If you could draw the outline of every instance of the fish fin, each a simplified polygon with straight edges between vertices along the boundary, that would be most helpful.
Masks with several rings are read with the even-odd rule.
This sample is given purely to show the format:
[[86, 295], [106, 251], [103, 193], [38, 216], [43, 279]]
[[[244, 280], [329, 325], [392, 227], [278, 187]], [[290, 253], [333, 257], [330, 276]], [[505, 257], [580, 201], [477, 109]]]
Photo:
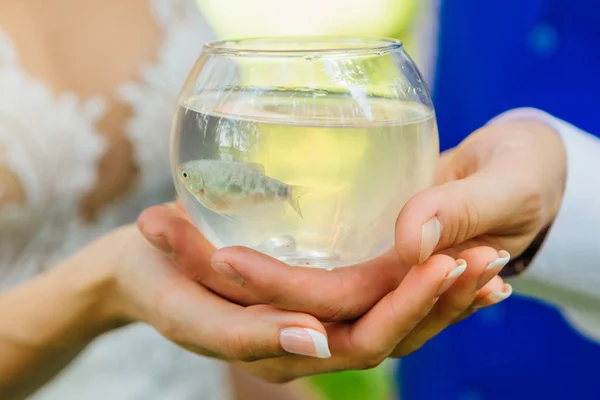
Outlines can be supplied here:
[[260, 175], [265, 175], [265, 166], [259, 163], [244, 163], [245, 166], [250, 169], [256, 172], [262, 174]]
[[303, 218], [299, 202], [300, 197], [310, 192], [311, 190], [310, 188], [302, 186], [289, 186], [288, 203], [300, 217]]

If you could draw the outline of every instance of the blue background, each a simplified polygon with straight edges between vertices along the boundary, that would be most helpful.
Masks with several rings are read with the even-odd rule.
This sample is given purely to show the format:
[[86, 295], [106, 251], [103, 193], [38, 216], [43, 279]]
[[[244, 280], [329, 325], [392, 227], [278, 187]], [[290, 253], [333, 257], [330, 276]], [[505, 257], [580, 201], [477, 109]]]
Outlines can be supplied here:
[[[455, 146], [466, 136], [503, 111], [520, 106], [536, 107], [574, 124], [593, 134], [600, 134], [600, 2], [593, 0], [448, 0], [441, 3], [438, 60], [433, 96], [439, 123], [442, 150]], [[403, 400], [441, 400], [600, 399], [600, 346], [585, 339], [570, 327], [556, 310], [531, 300], [514, 296], [497, 306], [487, 309], [448, 329], [417, 352], [403, 360], [398, 375]]]

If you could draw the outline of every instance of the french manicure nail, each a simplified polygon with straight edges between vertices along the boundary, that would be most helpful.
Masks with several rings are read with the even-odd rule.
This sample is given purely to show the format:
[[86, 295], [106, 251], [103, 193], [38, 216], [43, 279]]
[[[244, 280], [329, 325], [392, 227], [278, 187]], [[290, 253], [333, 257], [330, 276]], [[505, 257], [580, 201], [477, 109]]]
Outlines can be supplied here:
[[513, 289], [510, 284], [504, 284], [503, 291], [499, 292], [495, 292], [491, 293], [484, 298], [477, 302], [480, 303], [472, 307], [475, 309], [479, 309], [485, 307], [491, 306], [501, 302], [511, 296]]
[[449, 272], [438, 290], [435, 297], [439, 297], [449, 289], [459, 276], [463, 274], [466, 270], [467, 264], [465, 260], [460, 259], [456, 261], [457, 266]]
[[232, 281], [233, 281], [239, 285], [244, 285], [245, 281], [241, 274], [231, 265], [225, 262], [213, 262], [212, 267], [220, 274], [224, 277]]
[[492, 278], [498, 274], [500, 269], [507, 265], [510, 260], [510, 255], [506, 250], [502, 250], [498, 252], [499, 257], [494, 260], [487, 265], [484, 270], [478, 281], [477, 286], [477, 290], [481, 289], [484, 285], [488, 283]]
[[318, 358], [327, 358], [331, 357], [327, 339], [323, 334], [315, 330], [304, 328], [285, 328], [280, 331], [280, 344], [284, 350], [289, 353], [308, 356]]
[[510, 297], [513, 291], [512, 286], [509, 284], [504, 284], [504, 290], [501, 292], [494, 292], [488, 295], [487, 298], [494, 304], [502, 301]]
[[420, 250], [419, 259], [419, 263], [421, 263], [427, 259], [433, 252], [438, 244], [441, 236], [441, 223], [437, 217], [434, 217], [422, 225], [422, 232]]
[[498, 252], [499, 257], [489, 264], [487, 266], [485, 270], [489, 270], [506, 266], [510, 260], [510, 255], [507, 251], [503, 250], [502, 250]]

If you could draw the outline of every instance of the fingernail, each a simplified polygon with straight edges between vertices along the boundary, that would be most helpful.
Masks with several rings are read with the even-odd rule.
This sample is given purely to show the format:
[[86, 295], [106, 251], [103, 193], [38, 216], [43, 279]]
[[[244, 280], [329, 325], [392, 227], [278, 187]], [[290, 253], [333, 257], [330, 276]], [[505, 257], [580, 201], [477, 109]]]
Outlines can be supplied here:
[[510, 255], [506, 250], [502, 250], [498, 252], [499, 257], [487, 265], [479, 279], [477, 283], [477, 290], [481, 289], [484, 286], [492, 279], [496, 276], [503, 267], [507, 265], [510, 260]]
[[327, 358], [331, 357], [327, 339], [322, 333], [308, 328], [285, 328], [280, 331], [280, 344], [284, 350], [289, 353], [308, 356], [318, 358]]
[[510, 284], [504, 284], [503, 291], [501, 292], [495, 292], [491, 293], [482, 299], [477, 302], [479, 303], [473, 306], [474, 309], [479, 309], [485, 307], [491, 306], [497, 304], [511, 296], [513, 289]]
[[440, 296], [448, 290], [457, 279], [461, 275], [466, 271], [467, 265], [465, 260], [460, 259], [456, 261], [457, 266], [449, 272], [444, 280], [441, 285], [436, 294], [436, 298]]
[[513, 290], [511, 285], [509, 284], [504, 284], [504, 290], [501, 292], [494, 292], [488, 295], [487, 298], [494, 304], [502, 301], [508, 298], [512, 294]]
[[441, 235], [441, 223], [436, 216], [425, 223], [422, 227], [421, 246], [420, 245], [419, 263], [421, 263], [427, 259], [433, 252], [439, 242]]
[[232, 266], [230, 264], [223, 262], [213, 262], [212, 267], [220, 274], [226, 278], [237, 283], [237, 284], [242, 285], [246, 282], [245, 281], [241, 274]]
[[510, 259], [510, 255], [507, 251], [503, 250], [502, 250], [498, 252], [499, 257], [489, 264], [487, 266], [485, 270], [489, 270], [498, 268], [506, 266]]
[[506, 250], [502, 250], [498, 252], [499, 257], [487, 265], [479, 279], [477, 283], [477, 290], [481, 289], [484, 286], [492, 279], [496, 276], [503, 267], [507, 265], [510, 260], [510, 255]]
[[143, 232], [144, 237], [154, 246], [164, 252], [169, 254], [173, 253], [173, 251], [171, 247], [165, 238], [161, 235], [151, 235], [147, 233]]

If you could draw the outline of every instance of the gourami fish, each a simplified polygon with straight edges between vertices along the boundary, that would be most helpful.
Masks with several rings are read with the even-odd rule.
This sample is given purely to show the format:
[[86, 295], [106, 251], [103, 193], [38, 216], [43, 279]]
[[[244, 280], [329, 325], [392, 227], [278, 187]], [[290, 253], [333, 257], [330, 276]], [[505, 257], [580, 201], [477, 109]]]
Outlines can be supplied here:
[[178, 168], [179, 178], [190, 193], [205, 207], [220, 214], [238, 215], [250, 211], [259, 206], [273, 206], [287, 202], [302, 219], [302, 214], [299, 203], [299, 198], [309, 190], [305, 187], [289, 185], [265, 175], [265, 169], [261, 164], [214, 160], [195, 160], [181, 164]]

